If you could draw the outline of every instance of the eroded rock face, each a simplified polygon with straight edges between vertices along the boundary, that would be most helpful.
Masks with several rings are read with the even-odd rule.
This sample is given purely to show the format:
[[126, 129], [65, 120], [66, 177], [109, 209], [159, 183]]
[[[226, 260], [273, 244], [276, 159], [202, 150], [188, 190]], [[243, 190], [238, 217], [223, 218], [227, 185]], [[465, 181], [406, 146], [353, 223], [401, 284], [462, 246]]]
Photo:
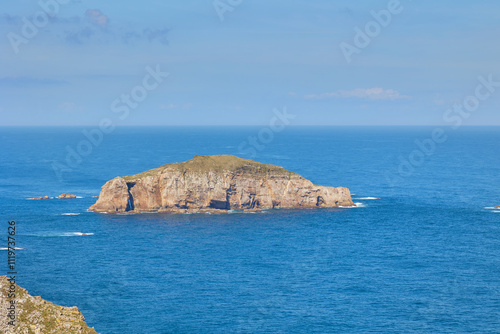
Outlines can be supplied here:
[[122, 177], [117, 177], [107, 182], [104, 186], [103, 186], [97, 202], [89, 208], [89, 210], [99, 212], [123, 212], [128, 211], [132, 208], [129, 205], [129, 198], [130, 196], [127, 183]]
[[500, 205], [498, 206], [496, 206], [495, 209], [500, 209]]
[[350, 206], [354, 205], [348, 189], [318, 186], [297, 174], [277, 166], [264, 164], [227, 155], [218, 156], [197, 156], [193, 159], [182, 163], [169, 164], [134, 176], [118, 177], [106, 183], [102, 188], [98, 200], [89, 210], [97, 212], [140, 212], [147, 211], [170, 212], [226, 212], [230, 210], [254, 210], [278, 208], [308, 208]]
[[[61, 333], [98, 334], [93, 328], [88, 327], [83, 316], [80, 312], [77, 307], [63, 307], [44, 300], [38, 296], [31, 296], [27, 291], [15, 284], [13, 288], [6, 276], [0, 276], [0, 332], [12, 334], [26, 333], [61, 334]], [[13, 320], [9, 316], [9, 309], [12, 300], [15, 301], [15, 318], [14, 325], [8, 323]], [[12, 291], [15, 291], [15, 298], [8, 298]]]

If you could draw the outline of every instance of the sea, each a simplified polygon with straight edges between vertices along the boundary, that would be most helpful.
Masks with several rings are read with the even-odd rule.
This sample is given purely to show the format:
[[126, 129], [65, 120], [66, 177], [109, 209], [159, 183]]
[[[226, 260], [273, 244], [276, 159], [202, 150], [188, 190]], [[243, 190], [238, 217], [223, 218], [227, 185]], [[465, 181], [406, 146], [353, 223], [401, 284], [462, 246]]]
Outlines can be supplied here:
[[[288, 127], [284, 129], [265, 127], [122, 127], [103, 129], [96, 127], [0, 127], [0, 261], [1, 275], [7, 274], [7, 241], [9, 221], [15, 221], [16, 254], [15, 262], [16, 282], [30, 293], [62, 306], [77, 306], [89, 325], [103, 333], [500, 333], [500, 210], [493, 207], [500, 205], [500, 127]], [[301, 210], [267, 210], [260, 213], [231, 213], [227, 215], [191, 214], [145, 214], [135, 215], [101, 214], [86, 211], [95, 201], [102, 185], [114, 177], [134, 174], [169, 163], [189, 160], [195, 155], [229, 154], [285, 167], [320, 185], [349, 187], [357, 207]], [[62, 193], [76, 194], [76, 199], [32, 200], [38, 196], [55, 197]]]

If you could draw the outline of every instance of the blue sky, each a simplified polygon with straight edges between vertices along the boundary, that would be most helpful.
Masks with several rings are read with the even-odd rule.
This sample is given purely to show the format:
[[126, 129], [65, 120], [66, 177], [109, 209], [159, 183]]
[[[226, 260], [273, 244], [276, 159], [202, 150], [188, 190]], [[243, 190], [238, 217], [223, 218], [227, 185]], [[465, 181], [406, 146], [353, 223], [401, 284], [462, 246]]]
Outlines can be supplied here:
[[[132, 1], [56, 0], [7, 0], [0, 11], [0, 125], [97, 125], [104, 118], [111, 118], [116, 125], [266, 125], [274, 115], [272, 109], [285, 107], [294, 116], [293, 125], [448, 125], [443, 115], [456, 104], [464, 104], [468, 96], [474, 95], [481, 76], [500, 82], [500, 1], [146, 0]], [[500, 125], [500, 86], [464, 118], [464, 125]], [[344, 43], [355, 47], [356, 27], [366, 34], [366, 28], [380, 29], [372, 31], [368, 46], [358, 47], [348, 62], [339, 46]], [[151, 84], [147, 68], [170, 73], [154, 89], [144, 90], [144, 79]], [[115, 112], [123, 96], [135, 92], [134, 108], [122, 118]], [[389, 7], [398, 9], [398, 13], [390, 13], [390, 22], [384, 26], [376, 22], [371, 12], [387, 11]], [[38, 22], [35, 34], [25, 26]]]

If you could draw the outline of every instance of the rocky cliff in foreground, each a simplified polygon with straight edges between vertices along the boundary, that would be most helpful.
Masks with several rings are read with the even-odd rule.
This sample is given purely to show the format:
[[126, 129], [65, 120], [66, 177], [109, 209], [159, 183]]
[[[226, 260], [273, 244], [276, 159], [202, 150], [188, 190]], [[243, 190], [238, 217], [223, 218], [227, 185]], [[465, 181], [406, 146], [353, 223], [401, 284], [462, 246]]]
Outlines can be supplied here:
[[[93, 328], [88, 327], [83, 316], [79, 311], [77, 307], [63, 307], [44, 300], [38, 296], [32, 296], [24, 289], [15, 284], [11, 284], [8, 280], [6, 276], [0, 276], [0, 333], [13, 334], [30, 334], [28, 333], [45, 334], [98, 334]], [[11, 301], [14, 301], [13, 308]]]
[[350, 206], [354, 206], [348, 189], [318, 186], [297, 174], [277, 166], [264, 164], [228, 155], [219, 155], [215, 156], [196, 156], [191, 160], [185, 162], [168, 164], [133, 176], [117, 177], [107, 182], [102, 188], [97, 202], [88, 209], [92, 211], [112, 213], [129, 212], [205, 212], [224, 213], [230, 210], [254, 210], [278, 208], [308, 208]]

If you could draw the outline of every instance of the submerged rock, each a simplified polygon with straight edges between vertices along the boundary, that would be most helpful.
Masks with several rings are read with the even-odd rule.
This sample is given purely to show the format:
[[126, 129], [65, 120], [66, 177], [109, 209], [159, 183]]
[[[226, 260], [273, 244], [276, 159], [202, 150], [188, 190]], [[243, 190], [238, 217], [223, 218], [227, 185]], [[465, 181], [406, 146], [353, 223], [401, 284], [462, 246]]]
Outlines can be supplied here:
[[174, 212], [187, 213], [193, 212], [226, 213], [230, 210], [253, 210], [285, 208], [307, 208], [353, 206], [349, 189], [319, 186], [297, 174], [278, 166], [265, 164], [229, 155], [217, 155], [215, 156], [196, 156], [191, 160], [185, 162], [168, 164], [133, 176], [117, 177], [107, 182], [102, 188], [97, 202], [88, 209], [92, 211], [112, 213], [129, 212]]
[[56, 198], [61, 199], [75, 199], [76, 197], [76, 195], [72, 194], [68, 194], [64, 193], [60, 195]]
[[44, 300], [39, 296], [31, 296], [28, 291], [9, 281], [6, 276], [0, 276], [0, 333], [33, 333], [56, 334], [66, 333], [69, 334], [77, 333], [82, 334], [97, 334], [94, 328], [90, 328], [86, 323], [84, 317], [80, 312], [77, 307], [63, 307]]

